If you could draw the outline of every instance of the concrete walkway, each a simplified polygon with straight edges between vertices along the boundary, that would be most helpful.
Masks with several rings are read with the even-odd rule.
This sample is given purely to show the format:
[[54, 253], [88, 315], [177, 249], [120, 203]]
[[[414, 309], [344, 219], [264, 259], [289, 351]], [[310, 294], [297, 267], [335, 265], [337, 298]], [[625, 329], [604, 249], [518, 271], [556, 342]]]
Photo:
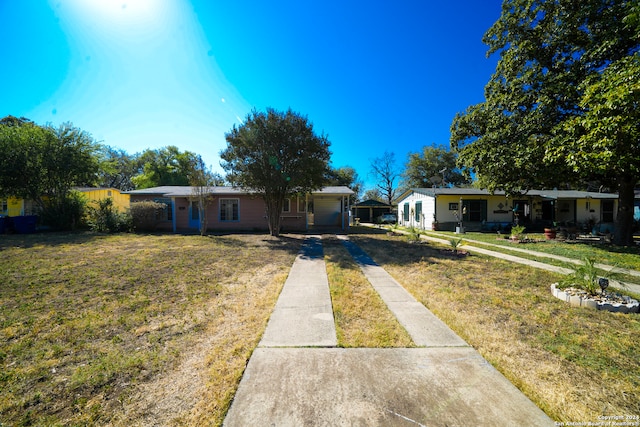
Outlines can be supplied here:
[[[546, 258], [558, 260], [568, 264], [582, 264], [582, 261], [566, 257], [515, 247], [507, 247], [500, 245], [477, 241], [462, 237], [464, 241], [469, 243], [458, 247], [470, 252], [474, 252], [503, 259], [508, 261], [563, 274], [572, 274], [574, 270], [537, 261], [519, 257], [498, 251], [473, 246], [474, 243], [492, 247], [500, 248], [515, 252], [525, 253], [540, 258]], [[596, 262], [595, 266], [606, 271], [611, 271], [634, 276], [640, 277], [640, 272], [635, 270], [620, 268]], [[610, 280], [611, 285], [621, 290], [628, 290], [636, 293], [640, 293], [640, 285], [633, 283], [625, 282], [614, 280]], [[430, 235], [421, 235], [422, 239], [439, 243], [449, 245], [450, 236], [445, 235], [441, 235], [443, 238], [434, 237]]]
[[349, 349], [336, 348], [335, 329], [320, 239], [316, 236], [308, 238], [295, 261], [261, 342], [250, 358], [231, 407], [224, 422], [225, 426], [468, 426], [551, 426], [555, 423], [473, 349], [415, 299], [356, 245], [345, 240], [345, 245], [368, 279], [420, 348], [380, 349], [359, 348]]

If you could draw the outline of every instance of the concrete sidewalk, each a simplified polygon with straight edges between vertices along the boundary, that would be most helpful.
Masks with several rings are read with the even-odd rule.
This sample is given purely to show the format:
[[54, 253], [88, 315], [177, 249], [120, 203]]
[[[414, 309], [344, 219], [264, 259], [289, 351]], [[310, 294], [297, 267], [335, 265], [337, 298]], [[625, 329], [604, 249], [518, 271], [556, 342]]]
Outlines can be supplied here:
[[332, 311], [320, 240], [313, 236], [303, 246], [303, 250], [295, 261], [259, 347], [252, 354], [231, 407], [224, 422], [225, 426], [267, 425], [272, 426], [484, 426], [551, 426], [555, 423], [474, 350], [415, 299], [352, 242], [345, 244], [385, 302], [421, 348], [379, 349], [360, 348], [352, 349], [331, 348], [336, 345]]

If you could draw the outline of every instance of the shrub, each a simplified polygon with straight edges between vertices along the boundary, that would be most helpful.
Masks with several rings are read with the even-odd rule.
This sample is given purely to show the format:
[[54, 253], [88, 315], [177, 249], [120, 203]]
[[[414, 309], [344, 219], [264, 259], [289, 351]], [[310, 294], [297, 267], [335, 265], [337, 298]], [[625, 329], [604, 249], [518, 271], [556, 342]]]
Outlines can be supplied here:
[[140, 201], [131, 203], [129, 211], [131, 218], [134, 231], [154, 231], [159, 221], [159, 218], [166, 206], [165, 204], [152, 201]]
[[131, 215], [126, 213], [120, 213], [113, 204], [113, 198], [107, 198], [96, 202], [97, 206], [88, 206], [88, 224], [93, 231], [105, 233], [113, 233], [126, 231], [130, 231], [132, 228], [132, 222]]
[[45, 206], [40, 213], [40, 217], [42, 224], [49, 226], [54, 229], [59, 230], [73, 230], [83, 226], [87, 201], [86, 197], [81, 193], [76, 191], [72, 191], [65, 195], [51, 199], [45, 202]]

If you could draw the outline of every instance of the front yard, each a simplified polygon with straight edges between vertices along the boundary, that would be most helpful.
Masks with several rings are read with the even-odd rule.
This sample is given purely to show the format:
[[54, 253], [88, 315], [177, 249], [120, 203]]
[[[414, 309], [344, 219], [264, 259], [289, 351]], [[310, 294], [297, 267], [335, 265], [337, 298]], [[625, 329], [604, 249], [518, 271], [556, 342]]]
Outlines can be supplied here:
[[[261, 336], [303, 237], [291, 234], [278, 239], [263, 235], [244, 234], [221, 236], [48, 234], [27, 236], [2, 236], [0, 248], [0, 425], [221, 425], [247, 361]], [[462, 259], [445, 258], [434, 244], [417, 244], [379, 230], [355, 229], [351, 237], [394, 277], [557, 421], [589, 421], [600, 415], [640, 414], [640, 316], [591, 311], [569, 307], [551, 296], [548, 285], [559, 278], [554, 274], [475, 255]], [[343, 347], [392, 347], [413, 346], [337, 241], [325, 240], [325, 255], [340, 343]]]

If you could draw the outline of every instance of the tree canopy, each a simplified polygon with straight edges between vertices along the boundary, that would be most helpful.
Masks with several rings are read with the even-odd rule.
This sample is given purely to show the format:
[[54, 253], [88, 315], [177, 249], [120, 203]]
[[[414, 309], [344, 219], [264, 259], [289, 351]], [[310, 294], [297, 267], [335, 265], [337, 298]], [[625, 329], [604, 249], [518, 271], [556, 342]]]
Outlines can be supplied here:
[[408, 158], [403, 175], [403, 186], [407, 188], [413, 187], [424, 188], [432, 187], [434, 185], [445, 186], [449, 184], [457, 186], [468, 184], [472, 181], [460, 172], [456, 165], [457, 157], [456, 153], [442, 146], [425, 146], [421, 153], [409, 153]]
[[[627, 218], [629, 202], [633, 213], [633, 195], [630, 201], [626, 187], [635, 185], [629, 183], [629, 161], [622, 168], [618, 158], [614, 161], [601, 149], [599, 155], [585, 156], [577, 153], [600, 137], [582, 138], [578, 135], [587, 129], [575, 121], [594, 116], [594, 96], [589, 91], [602, 91], [591, 85], [607, 79], [607, 68], [623, 66], [639, 49], [637, 26], [632, 24], [637, 10], [637, 1], [605, 0], [504, 0], [501, 17], [485, 34], [484, 40], [489, 46], [489, 54], [500, 53], [496, 70], [485, 88], [485, 102], [467, 108], [466, 112], [455, 116], [451, 130], [451, 145], [459, 152], [459, 162], [475, 174], [480, 184], [490, 190], [503, 189], [512, 194], [534, 188], [558, 187], [564, 184], [578, 184], [584, 181], [612, 177], [620, 196], [618, 219]], [[632, 229], [624, 226], [626, 219], [616, 229], [616, 243], [628, 244]], [[612, 133], [611, 143], [624, 149], [625, 141]], [[639, 165], [640, 157], [631, 155], [631, 164]], [[599, 152], [588, 147], [587, 152]]]
[[148, 149], [138, 156], [138, 161], [142, 168], [142, 172], [132, 178], [132, 182], [135, 184], [136, 188], [141, 189], [167, 185], [190, 185], [190, 176], [193, 172], [198, 162], [198, 157], [195, 153], [188, 151], [181, 152], [177, 146], [168, 146], [156, 150]]
[[335, 168], [330, 167], [327, 174], [325, 185], [332, 186], [346, 186], [353, 190], [355, 194], [351, 196], [352, 200], [350, 201], [355, 202], [359, 198], [363, 188], [363, 183], [355, 169], [349, 166], [343, 166], [345, 167]]
[[10, 196], [32, 200], [40, 207], [43, 216], [55, 222], [54, 226], [62, 229], [73, 225], [67, 222], [78, 221], [77, 201], [72, 198], [70, 194], [72, 187], [93, 185], [96, 180], [97, 161], [95, 154], [98, 146], [90, 135], [68, 123], [63, 124], [56, 128], [49, 126], [39, 126], [27, 120], [4, 120], [0, 125], [0, 196]]
[[226, 134], [227, 148], [221, 152], [222, 166], [228, 173], [228, 178], [231, 183], [253, 193], [260, 195], [265, 200], [271, 236], [278, 236], [280, 232], [280, 217], [286, 197], [296, 193], [306, 193], [319, 189], [324, 185], [327, 174], [330, 157], [330, 144], [326, 136], [316, 134], [308, 118], [290, 110], [283, 112], [268, 108], [266, 112], [254, 110], [249, 114], [242, 125], [236, 126]]

